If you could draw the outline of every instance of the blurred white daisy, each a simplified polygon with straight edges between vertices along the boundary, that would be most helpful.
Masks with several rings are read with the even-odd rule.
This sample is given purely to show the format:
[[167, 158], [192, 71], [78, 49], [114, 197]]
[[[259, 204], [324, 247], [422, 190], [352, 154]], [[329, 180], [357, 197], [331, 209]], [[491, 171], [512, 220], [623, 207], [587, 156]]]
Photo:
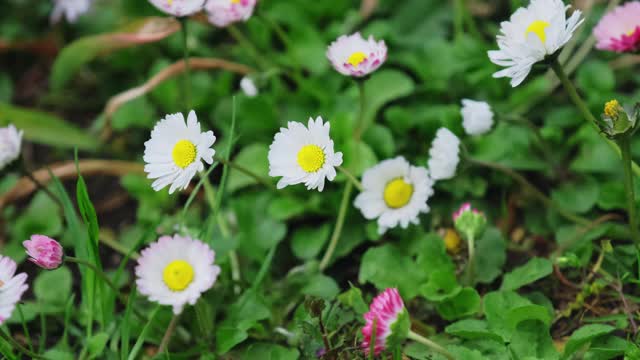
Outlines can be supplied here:
[[202, 10], [206, 0], [149, 0], [156, 8], [165, 13], [178, 17], [186, 16], [191, 15], [198, 12]]
[[209, 246], [198, 240], [175, 235], [173, 236], [163, 236], [142, 251], [135, 270], [137, 285], [140, 293], [146, 296], [151, 300], [160, 304], [172, 306], [174, 314], [180, 314], [186, 304], [194, 305], [202, 294], [213, 286], [220, 272], [220, 267], [214, 264], [215, 258], [215, 253]]
[[384, 41], [376, 41], [371, 35], [366, 41], [359, 32], [351, 35], [345, 35], [341, 36], [329, 46], [326, 55], [335, 69], [343, 75], [358, 77], [362, 77], [367, 75], [378, 69], [386, 60], [387, 56], [387, 48]]
[[80, 16], [84, 14], [90, 9], [91, 5], [91, 0], [53, 0], [54, 4], [54, 8], [51, 13], [50, 18], [51, 23], [56, 23], [62, 19], [63, 15], [68, 23], [75, 23]]
[[17, 130], [15, 126], [11, 125], [7, 127], [0, 128], [0, 170], [18, 158], [20, 154], [21, 148], [22, 136], [23, 132]]
[[288, 128], [281, 128], [280, 132], [276, 134], [270, 148], [268, 156], [270, 170], [269, 175], [273, 177], [282, 177], [277, 184], [278, 189], [304, 182], [308, 190], [315, 189], [322, 191], [324, 187], [325, 178], [330, 181], [334, 180], [336, 173], [335, 167], [340, 166], [343, 161], [341, 152], [334, 152], [334, 144], [329, 135], [330, 131], [330, 122], [323, 123], [321, 116], [314, 119], [310, 117], [307, 128], [300, 122], [288, 122]]
[[362, 178], [362, 191], [355, 199], [354, 206], [360, 210], [365, 218], [370, 220], [377, 218], [378, 230], [381, 235], [388, 229], [399, 225], [403, 228], [407, 228], [410, 223], [419, 224], [419, 214], [429, 212], [428, 200], [433, 194], [433, 181], [430, 177], [427, 168], [411, 166], [403, 156], [385, 160], [365, 171]]
[[452, 178], [455, 175], [457, 166], [459, 162], [459, 151], [460, 141], [458, 137], [446, 128], [440, 128], [437, 132], [434, 140], [433, 141], [429, 152], [430, 158], [428, 162], [428, 166], [431, 176], [435, 180], [443, 180]]
[[257, 0], [210, 0], [206, 3], [205, 8], [209, 18], [209, 22], [218, 27], [225, 27], [233, 23], [241, 21], [247, 21], [253, 13]]
[[20, 300], [23, 293], [28, 289], [28, 285], [26, 284], [27, 274], [23, 273], [15, 275], [15, 273], [17, 266], [15, 262], [8, 257], [0, 255], [0, 325], [2, 325], [11, 315], [16, 305]]
[[147, 163], [144, 169], [150, 179], [156, 179], [152, 185], [153, 189], [158, 191], [171, 184], [169, 191], [170, 195], [176, 190], [184, 190], [196, 173], [205, 169], [202, 160], [212, 165], [215, 152], [211, 147], [216, 139], [212, 131], [202, 133], [195, 112], [191, 111], [188, 116], [186, 125], [183, 115], [179, 113], [168, 115], [157, 123], [151, 133], [151, 139], [145, 142], [145, 151], [143, 159]]
[[480, 135], [484, 134], [490, 130], [493, 124], [493, 119], [494, 115], [489, 104], [485, 102], [466, 99], [463, 99], [461, 113], [463, 120], [463, 126], [467, 134], [472, 135]]
[[566, 11], [571, 5], [565, 6], [562, 0], [532, 0], [528, 7], [519, 9], [511, 16], [510, 20], [501, 23], [501, 33], [497, 37], [499, 50], [489, 51], [488, 55], [492, 62], [507, 68], [495, 73], [493, 77], [510, 77], [512, 87], [518, 86], [527, 76], [535, 63], [543, 60], [546, 56], [554, 54], [570, 40], [578, 26], [582, 23], [581, 12], [576, 9], [567, 20]]
[[254, 82], [250, 77], [246, 76], [241, 79], [240, 83], [240, 87], [244, 94], [248, 97], [254, 97], [258, 95], [258, 90]]

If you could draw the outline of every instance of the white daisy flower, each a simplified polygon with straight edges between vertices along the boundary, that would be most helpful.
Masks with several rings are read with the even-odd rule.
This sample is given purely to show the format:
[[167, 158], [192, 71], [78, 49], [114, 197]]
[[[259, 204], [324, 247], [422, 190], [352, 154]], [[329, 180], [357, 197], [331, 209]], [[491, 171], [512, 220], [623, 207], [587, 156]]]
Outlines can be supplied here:
[[258, 90], [254, 82], [250, 77], [246, 76], [241, 79], [240, 83], [240, 87], [241, 89], [247, 97], [254, 97], [258, 95]]
[[455, 175], [457, 166], [459, 162], [459, 151], [460, 139], [447, 128], [440, 128], [437, 132], [434, 140], [433, 141], [429, 152], [430, 158], [428, 162], [428, 166], [431, 176], [435, 180], [443, 180], [452, 178]]
[[399, 225], [403, 228], [407, 228], [409, 224], [419, 224], [419, 213], [428, 213], [430, 209], [427, 203], [428, 199], [433, 195], [433, 181], [430, 177], [427, 168], [411, 166], [405, 158], [400, 156], [392, 159], [385, 160], [365, 171], [362, 178], [362, 191], [355, 199], [354, 206], [360, 210], [365, 218], [371, 220], [377, 218], [378, 231], [381, 235], [388, 229]]
[[17, 130], [15, 126], [9, 125], [8, 127], [0, 128], [0, 170], [18, 158], [20, 154], [21, 148], [22, 136], [23, 132]]
[[23, 273], [15, 275], [17, 265], [13, 260], [8, 257], [0, 255], [0, 325], [2, 325], [11, 315], [16, 305], [20, 300], [23, 293], [28, 289], [28, 285], [26, 284], [27, 274]]
[[235, 22], [246, 21], [252, 16], [257, 0], [209, 0], [205, 6], [208, 16], [209, 22], [218, 27], [225, 27]]
[[340, 166], [343, 161], [341, 152], [334, 152], [334, 144], [329, 135], [330, 131], [330, 122], [323, 123], [321, 116], [314, 119], [310, 117], [307, 128], [300, 122], [288, 122], [288, 128], [281, 128], [280, 132], [276, 134], [270, 148], [268, 156], [270, 170], [269, 175], [273, 177], [281, 177], [276, 188], [281, 189], [289, 185], [304, 183], [308, 190], [315, 189], [322, 191], [324, 187], [325, 178], [330, 181], [334, 180], [336, 173], [335, 167]]
[[63, 15], [68, 23], [75, 23], [79, 17], [89, 11], [91, 4], [91, 0], [53, 0], [54, 4], [54, 8], [50, 16], [51, 23], [57, 23], [62, 19]]
[[202, 10], [204, 6], [206, 0], [149, 0], [149, 2], [162, 12], [178, 17], [186, 16], [191, 15], [198, 12]]
[[546, 56], [554, 54], [570, 40], [578, 26], [582, 23], [581, 12], [576, 9], [567, 20], [566, 11], [571, 5], [565, 6], [562, 0], [532, 0], [528, 7], [519, 9], [511, 16], [510, 20], [501, 23], [501, 33], [497, 37], [498, 45], [500, 49], [488, 52], [489, 57], [493, 63], [507, 68], [495, 73], [493, 77], [510, 77], [512, 87], [518, 86], [527, 76], [535, 63], [543, 60]]
[[467, 134], [472, 135], [481, 135], [487, 133], [491, 128], [493, 124], [493, 119], [494, 115], [489, 104], [485, 102], [466, 99], [463, 99], [461, 113], [463, 120], [463, 126]]
[[176, 189], [184, 190], [198, 171], [205, 170], [201, 160], [212, 165], [215, 152], [211, 147], [216, 139], [212, 131], [202, 133], [195, 113], [192, 109], [188, 116], [186, 125], [183, 115], [179, 113], [168, 115], [157, 123], [151, 133], [151, 139], [145, 142], [145, 151], [143, 159], [147, 163], [144, 169], [150, 179], [156, 179], [152, 185], [153, 189], [158, 191], [171, 184], [169, 191], [171, 195]]
[[186, 304], [194, 305], [203, 293], [213, 286], [220, 272], [220, 266], [214, 265], [215, 257], [215, 252], [207, 245], [200, 241], [177, 235], [172, 236], [163, 236], [142, 251], [135, 270], [137, 285], [140, 293], [146, 296], [151, 300], [160, 304], [172, 306], [174, 314], [180, 314]]
[[348, 36], [346, 35], [341, 36], [329, 46], [326, 55], [335, 69], [343, 75], [358, 77], [362, 77], [367, 75], [378, 69], [386, 60], [387, 56], [387, 48], [384, 41], [376, 41], [371, 35], [366, 41], [359, 32]]

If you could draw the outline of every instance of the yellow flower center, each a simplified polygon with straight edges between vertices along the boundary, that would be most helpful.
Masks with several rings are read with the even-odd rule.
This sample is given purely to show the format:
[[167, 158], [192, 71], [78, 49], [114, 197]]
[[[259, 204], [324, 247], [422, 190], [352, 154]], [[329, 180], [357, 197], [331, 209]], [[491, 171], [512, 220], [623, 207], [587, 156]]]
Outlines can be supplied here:
[[405, 182], [403, 178], [397, 178], [387, 183], [387, 184], [384, 190], [384, 200], [387, 206], [391, 208], [395, 209], [403, 207], [408, 204], [410, 200], [413, 193], [413, 186]]
[[195, 161], [196, 155], [196, 147], [191, 141], [185, 140], [179, 140], [175, 145], [172, 152], [172, 157], [175, 164], [181, 168], [185, 168], [189, 165]]
[[351, 54], [347, 60], [347, 63], [351, 64], [353, 67], [357, 68], [362, 62], [366, 60], [367, 56], [364, 52], [359, 51]]
[[231, 3], [236, 4], [240, 3], [240, 0], [231, 0]]
[[450, 229], [446, 229], [445, 235], [444, 238], [445, 246], [447, 251], [452, 254], [456, 254], [460, 249], [461, 240], [458, 234], [455, 230], [448, 228]]
[[163, 271], [163, 280], [169, 289], [173, 291], [181, 291], [187, 288], [193, 280], [194, 276], [194, 271], [192, 266], [187, 262], [183, 260], [175, 260], [168, 264]]
[[168, 5], [171, 6], [172, 5], [174, 0], [167, 0]]
[[614, 99], [610, 101], [605, 104], [604, 111], [605, 115], [609, 117], [610, 118], [614, 118], [618, 116], [619, 111], [621, 107], [618, 101]]
[[305, 145], [300, 150], [297, 155], [297, 161], [300, 166], [304, 171], [308, 173], [312, 173], [317, 171], [322, 168], [325, 162], [325, 155], [323, 151], [319, 146], [315, 145]]
[[536, 34], [542, 42], [543, 43], [545, 43], [546, 38], [545, 29], [550, 25], [548, 22], [540, 20], [536, 20], [531, 23], [526, 30], [526, 34], [524, 35], [527, 35], [532, 32]]
[[633, 29], [629, 31], [625, 34], [628, 36], [632, 36], [635, 32], [637, 30]]
[[0, 281], [0, 286], [1, 288], [4, 284], [4, 283], [1, 279]]

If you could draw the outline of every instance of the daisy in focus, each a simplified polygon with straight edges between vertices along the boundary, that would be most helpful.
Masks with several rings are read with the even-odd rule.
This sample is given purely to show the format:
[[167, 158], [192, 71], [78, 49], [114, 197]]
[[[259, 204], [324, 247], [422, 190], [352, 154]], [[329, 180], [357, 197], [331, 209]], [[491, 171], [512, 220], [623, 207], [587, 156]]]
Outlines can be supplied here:
[[576, 9], [567, 20], [566, 11], [570, 6], [565, 6], [562, 0], [532, 0], [528, 7], [518, 9], [511, 17], [509, 21], [502, 22], [500, 33], [497, 37], [499, 50], [489, 51], [488, 54], [491, 61], [496, 64], [507, 68], [493, 74], [495, 78], [506, 77], [511, 78], [511, 85], [515, 87], [522, 83], [529, 73], [533, 65], [549, 56], [554, 54], [570, 40], [578, 26], [582, 23], [581, 12]]
[[18, 131], [14, 125], [10, 125], [7, 127], [0, 128], [0, 170], [4, 169], [7, 165], [15, 160], [20, 156], [22, 137], [23, 131]]
[[208, 15], [209, 22], [218, 27], [225, 27], [235, 22], [246, 21], [252, 16], [257, 0], [209, 0], [205, 6], [206, 11]]
[[407, 338], [410, 328], [410, 322], [409, 315], [405, 307], [402, 299], [397, 289], [390, 288], [385, 290], [374, 298], [371, 304], [368, 312], [363, 315], [366, 323], [362, 330], [364, 340], [361, 345], [366, 355], [370, 353], [372, 337], [375, 321], [375, 333], [374, 356], [378, 355], [387, 348], [396, 346], [400, 344]]
[[387, 48], [384, 41], [376, 41], [371, 35], [366, 41], [358, 31], [357, 33], [350, 35], [345, 35], [341, 36], [328, 47], [327, 56], [335, 70], [344, 75], [356, 77], [363, 77], [368, 75], [376, 70], [386, 61], [387, 55]]
[[430, 209], [427, 203], [428, 199], [433, 195], [433, 181], [430, 177], [428, 170], [423, 167], [411, 166], [405, 158], [397, 157], [393, 159], [385, 160], [365, 171], [362, 177], [363, 190], [355, 199], [354, 206], [360, 210], [365, 218], [371, 220], [377, 218], [378, 231], [381, 235], [388, 229], [399, 225], [403, 228], [407, 228], [409, 224], [419, 224], [419, 213], [428, 213]]
[[435, 180], [444, 180], [453, 178], [456, 172], [457, 166], [460, 160], [459, 154], [460, 142], [459, 138], [448, 129], [446, 128], [440, 128], [437, 132], [434, 140], [433, 141], [429, 152], [430, 158], [428, 162], [428, 166], [431, 176]]
[[198, 12], [202, 10], [206, 0], [149, 0], [151, 4], [155, 6], [159, 10], [170, 15], [178, 17], [186, 16], [191, 15]]
[[54, 0], [54, 8], [50, 16], [51, 23], [57, 23], [64, 17], [68, 23], [75, 23], [79, 17], [89, 11], [91, 4], [91, 0]]
[[186, 304], [194, 305], [203, 293], [213, 286], [220, 272], [220, 267], [214, 264], [215, 258], [215, 253], [209, 246], [198, 240], [180, 236], [161, 236], [158, 241], [149, 245], [146, 249], [142, 250], [140, 258], [135, 269], [136, 283], [140, 292], [151, 300], [160, 304], [172, 306], [174, 314], [180, 314]]
[[145, 151], [143, 159], [146, 163], [144, 169], [150, 179], [156, 179], [152, 185], [153, 189], [158, 191], [170, 185], [169, 193], [172, 194], [176, 190], [184, 190], [188, 185], [197, 172], [204, 170], [203, 160], [208, 164], [212, 164], [215, 151], [211, 147], [216, 139], [212, 131], [202, 132], [195, 112], [191, 111], [188, 115], [186, 124], [183, 114], [179, 113], [168, 115], [157, 123], [151, 133], [151, 139], [145, 142]]
[[289, 122], [287, 128], [281, 128], [279, 133], [275, 135], [268, 154], [269, 168], [269, 175], [273, 177], [281, 177], [276, 188], [281, 189], [289, 185], [304, 183], [308, 190], [316, 189], [323, 191], [325, 180], [333, 181], [336, 176], [335, 168], [343, 163], [342, 152], [334, 152], [334, 144], [330, 136], [330, 126], [329, 122], [324, 123], [321, 117], [314, 119], [310, 118], [307, 127], [298, 122]]
[[640, 1], [631, 1], [617, 7], [603, 17], [594, 29], [593, 33], [597, 40], [596, 48], [620, 53], [625, 52], [634, 52], [640, 50]]
[[486, 133], [492, 128], [494, 115], [488, 103], [480, 101], [476, 101], [467, 99], [463, 99], [461, 113], [463, 120], [463, 126], [467, 134], [472, 135], [481, 135]]
[[0, 325], [2, 325], [11, 315], [16, 305], [20, 300], [24, 292], [28, 289], [28, 285], [26, 284], [27, 274], [23, 273], [15, 275], [17, 265], [13, 260], [8, 257], [0, 255]]

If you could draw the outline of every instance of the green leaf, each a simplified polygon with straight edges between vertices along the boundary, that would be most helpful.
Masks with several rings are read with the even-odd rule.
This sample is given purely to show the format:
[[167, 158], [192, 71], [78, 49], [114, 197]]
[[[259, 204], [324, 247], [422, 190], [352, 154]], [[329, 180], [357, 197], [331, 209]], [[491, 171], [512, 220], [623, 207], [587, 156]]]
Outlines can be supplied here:
[[64, 48], [57, 57], [53, 66], [50, 79], [51, 87], [55, 90], [60, 90], [82, 66], [97, 57], [117, 50], [161, 40], [178, 31], [181, 27], [176, 19], [168, 17], [151, 17], [138, 20], [113, 33], [103, 34], [84, 37], [76, 40]]
[[567, 359], [584, 345], [591, 342], [597, 338], [610, 333], [616, 329], [612, 326], [601, 324], [589, 324], [591, 325], [586, 325], [574, 331], [565, 346], [563, 355], [563, 359]]
[[346, 145], [344, 149], [344, 162], [343, 166], [351, 171], [354, 176], [359, 176], [366, 170], [376, 164], [378, 160], [372, 149], [365, 142], [357, 142], [354, 140], [350, 140]]
[[435, 270], [429, 277], [428, 282], [422, 285], [419, 292], [427, 299], [431, 301], [438, 302], [449, 299], [457, 295], [462, 289], [462, 288], [457, 281], [455, 272], [450, 269], [443, 270]]
[[[255, 143], [250, 145], [245, 146], [233, 160], [234, 163], [245, 168], [262, 177], [268, 180], [269, 165], [268, 162], [268, 155], [269, 149], [267, 145], [259, 143]], [[240, 189], [257, 183], [257, 180], [250, 176], [232, 167], [231, 166], [227, 186], [227, 192], [232, 193]]]
[[396, 70], [382, 70], [373, 74], [370, 79], [366, 81], [364, 86], [366, 110], [364, 116], [365, 128], [372, 123], [375, 116], [382, 107], [389, 102], [408, 95], [413, 92], [415, 86], [413, 80], [405, 74]]
[[320, 274], [318, 274], [309, 279], [309, 283], [301, 289], [301, 293], [306, 295], [328, 299], [332, 299], [338, 294], [340, 290], [337, 284], [333, 278]]
[[519, 307], [532, 304], [529, 300], [511, 291], [495, 291], [485, 295], [483, 299], [483, 310], [491, 331], [498, 334], [507, 341], [509, 340], [513, 332], [507, 317], [509, 310]]
[[510, 350], [515, 354], [515, 359], [540, 359], [551, 360], [558, 359], [559, 355], [554, 346], [553, 341], [550, 335], [548, 326], [537, 320], [525, 320], [518, 325], [512, 337], [509, 346]]
[[485, 320], [469, 319], [464, 319], [447, 326], [444, 331], [452, 335], [467, 339], [492, 339], [499, 342], [503, 341], [502, 337], [489, 330], [488, 324]]
[[248, 330], [256, 326], [259, 321], [269, 318], [271, 315], [270, 309], [264, 305], [261, 299], [255, 291], [249, 290], [244, 293], [237, 301], [228, 308], [227, 317], [218, 327], [216, 333], [216, 343], [217, 349], [220, 354], [224, 354], [243, 341], [248, 338]]
[[615, 75], [613, 70], [606, 62], [599, 60], [590, 60], [578, 68], [576, 80], [580, 89], [589, 93], [589, 94], [606, 93], [612, 92], [615, 87]]
[[259, 343], [257, 344], [253, 344], [249, 346], [242, 357], [245, 360], [295, 360], [299, 358], [299, 353], [297, 349], [292, 349], [286, 348], [280, 345], [274, 344]]
[[368, 306], [365, 302], [362, 296], [362, 292], [359, 288], [352, 286], [349, 290], [343, 293], [338, 296], [338, 300], [345, 306], [352, 308], [358, 315], [362, 315], [368, 311]]
[[454, 297], [447, 300], [436, 305], [436, 308], [439, 314], [446, 320], [452, 320], [472, 315], [476, 313], [480, 310], [480, 297], [477, 291], [473, 288], [469, 287], [465, 287]]
[[543, 258], [533, 258], [526, 264], [513, 270], [509, 273], [505, 274], [501, 288], [501, 290], [516, 290], [525, 285], [532, 283], [549, 275], [552, 271], [552, 263], [550, 260]]
[[87, 342], [87, 346], [90, 358], [96, 358], [102, 355], [104, 351], [107, 342], [109, 338], [109, 334], [105, 332], [101, 332], [92, 336]]
[[552, 192], [552, 200], [561, 207], [567, 210], [578, 213], [587, 213], [597, 203], [600, 193], [600, 186], [598, 182], [592, 178], [587, 178], [583, 181], [574, 183], [565, 183], [557, 189]]
[[301, 259], [311, 259], [317, 256], [329, 238], [332, 228], [330, 224], [324, 224], [320, 226], [308, 227], [301, 227], [294, 232], [291, 242], [292, 249], [295, 256]]
[[285, 221], [303, 214], [306, 208], [305, 201], [297, 198], [286, 196], [281, 196], [283, 197], [278, 197], [271, 202], [268, 209], [268, 214], [272, 217], [277, 220]]
[[72, 285], [72, 274], [68, 267], [62, 266], [55, 270], [41, 272], [36, 278], [34, 282], [34, 294], [38, 300], [54, 304], [63, 305], [66, 303], [67, 297], [71, 293]]
[[152, 105], [145, 96], [141, 96], [124, 104], [114, 113], [111, 121], [111, 125], [114, 130], [123, 130], [131, 128], [139, 128], [148, 129], [153, 128], [155, 122], [154, 109]]
[[552, 316], [553, 316], [546, 307], [539, 305], [532, 304], [530, 305], [525, 305], [513, 308], [507, 311], [506, 319], [510, 327], [514, 329], [522, 322], [528, 320], [536, 320], [542, 322], [546, 326], [551, 326]]
[[506, 242], [500, 231], [494, 227], [488, 227], [485, 231], [482, 237], [476, 240], [476, 265], [475, 277], [478, 282], [488, 284], [493, 282], [502, 272], [502, 268], [506, 261]]
[[14, 125], [20, 130], [24, 131], [24, 138], [34, 142], [58, 147], [69, 148], [77, 147], [82, 150], [92, 151], [97, 149], [100, 144], [95, 137], [88, 135], [81, 129], [65, 121], [54, 115], [42, 111], [27, 109], [0, 102], [0, 126]]

